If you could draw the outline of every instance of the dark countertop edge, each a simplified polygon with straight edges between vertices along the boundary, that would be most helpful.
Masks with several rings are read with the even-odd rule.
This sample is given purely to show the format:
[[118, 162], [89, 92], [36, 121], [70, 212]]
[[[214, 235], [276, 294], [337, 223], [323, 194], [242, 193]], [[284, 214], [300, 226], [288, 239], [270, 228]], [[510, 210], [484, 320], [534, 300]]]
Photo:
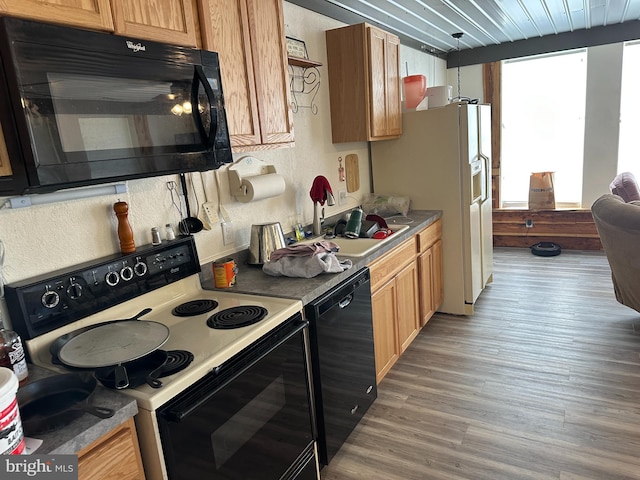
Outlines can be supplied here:
[[[350, 259], [353, 263], [353, 267], [338, 274], [322, 274], [312, 278], [298, 278], [269, 276], [262, 272], [261, 266], [249, 265], [247, 261], [248, 257], [248, 250], [244, 250], [231, 256], [236, 262], [238, 269], [235, 285], [229, 289], [219, 289], [237, 293], [296, 299], [302, 301], [306, 305], [349, 278], [366, 266], [437, 220], [442, 217], [442, 212], [433, 210], [412, 210], [406, 216], [413, 220], [408, 229], [367, 256], [361, 257], [341, 257]], [[203, 265], [200, 277], [203, 288], [209, 290], [218, 290], [214, 284], [212, 268], [214, 261]], [[409, 223], [398, 220], [397, 224], [405, 225]]]
[[[107, 419], [102, 419], [86, 412], [66, 426], [54, 431], [34, 436], [34, 438], [44, 440], [42, 444], [33, 454], [76, 454], [81, 450], [137, 414], [138, 410], [135, 399], [115, 390], [108, 389], [98, 384], [96, 389], [88, 401], [92, 405], [107, 407], [115, 410], [114, 416]], [[55, 375], [61, 374], [29, 363], [29, 382]]]

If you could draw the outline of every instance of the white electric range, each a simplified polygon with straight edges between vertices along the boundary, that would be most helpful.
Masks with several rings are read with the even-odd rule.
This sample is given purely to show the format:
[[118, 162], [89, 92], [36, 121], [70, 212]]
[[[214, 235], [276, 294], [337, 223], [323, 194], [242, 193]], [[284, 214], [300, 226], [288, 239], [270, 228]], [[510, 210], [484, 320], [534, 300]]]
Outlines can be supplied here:
[[[298, 300], [240, 294], [224, 291], [202, 289], [198, 273], [200, 266], [192, 237], [183, 237], [156, 247], [149, 246], [129, 255], [114, 255], [95, 262], [6, 286], [7, 304], [14, 329], [23, 337], [31, 362], [66, 374], [70, 371], [54, 354], [60, 338], [71, 338], [91, 328], [101, 328], [102, 323], [133, 318], [145, 309], [152, 309], [135, 321], [153, 321], [169, 327], [169, 338], [159, 348], [169, 353], [169, 364], [175, 352], [178, 371], [160, 377], [161, 388], [153, 388], [146, 383], [119, 391], [135, 398], [139, 408], [136, 425], [147, 478], [185, 478], [203, 475], [247, 475], [241, 469], [255, 454], [250, 444], [273, 441], [266, 436], [271, 423], [277, 423], [279, 414], [295, 407], [290, 398], [298, 396], [297, 409], [302, 402], [308, 419], [303, 424], [304, 435], [292, 434], [300, 451], [289, 452], [280, 467], [274, 467], [273, 478], [318, 478], [314, 415], [310, 389], [307, 327], [301, 316], [303, 304]], [[164, 451], [181, 447], [175, 439], [186, 433], [177, 430], [189, 424], [188, 420], [172, 421], [170, 416], [158, 413], [186, 400], [191, 411], [191, 403], [200, 405], [209, 397], [212, 405], [242, 382], [262, 367], [266, 371], [256, 375], [256, 383], [262, 382], [267, 370], [272, 377], [261, 390], [235, 392], [233, 397], [238, 403], [237, 409], [222, 419], [213, 420], [203, 441], [209, 445], [199, 456], [212, 456], [201, 471], [179, 472], [184, 469], [175, 459], [186, 455]], [[250, 405], [271, 402], [270, 414], [247, 419], [255, 425], [243, 433], [234, 432], [234, 447], [228, 447], [227, 433], [238, 428], [240, 417], [254, 414]], [[252, 351], [272, 337], [274, 345], [282, 343], [287, 335], [289, 346], [280, 348], [278, 355], [272, 352], [274, 347], [264, 348], [260, 354]], [[300, 369], [294, 382], [288, 370], [293, 358]], [[215, 385], [202, 393], [193, 394], [200, 384]], [[199, 424], [207, 423], [213, 415], [200, 413]], [[225, 328], [211, 328], [210, 323], [220, 320]], [[237, 322], [244, 326], [230, 328]]]

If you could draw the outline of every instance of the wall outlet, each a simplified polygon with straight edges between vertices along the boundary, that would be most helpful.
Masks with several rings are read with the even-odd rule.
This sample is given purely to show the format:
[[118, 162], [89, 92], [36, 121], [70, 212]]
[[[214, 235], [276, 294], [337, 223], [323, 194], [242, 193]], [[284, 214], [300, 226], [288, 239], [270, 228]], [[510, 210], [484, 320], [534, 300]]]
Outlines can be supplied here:
[[224, 222], [221, 224], [222, 228], [223, 242], [224, 245], [228, 245], [235, 242], [235, 233], [233, 229], [232, 222]]
[[531, 219], [526, 219], [525, 222], [525, 226], [528, 228], [532, 228], [533, 226], [533, 220]]
[[342, 205], [346, 202], [347, 196], [347, 192], [343, 190], [342, 190], [337, 193], [339, 193], [338, 198], [338, 205]]

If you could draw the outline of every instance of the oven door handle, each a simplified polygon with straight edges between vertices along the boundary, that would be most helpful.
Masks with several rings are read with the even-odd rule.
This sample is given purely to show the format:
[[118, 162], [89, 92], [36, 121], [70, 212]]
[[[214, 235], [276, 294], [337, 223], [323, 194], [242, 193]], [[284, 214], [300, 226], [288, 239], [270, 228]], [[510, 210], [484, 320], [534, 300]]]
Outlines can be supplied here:
[[[212, 150], [214, 145], [218, 126], [218, 111], [214, 103], [215, 97], [213, 90], [211, 87], [202, 67], [199, 65], [195, 67], [191, 94], [192, 114], [202, 140], [205, 144], [207, 150]], [[208, 100], [209, 106], [210, 119], [209, 132], [206, 132], [199, 108], [198, 93], [199, 85], [202, 85]]]
[[[251, 349], [244, 354], [240, 354], [217, 367], [206, 377], [202, 380], [196, 392], [191, 392], [174, 405], [162, 410], [162, 415], [165, 420], [175, 423], [179, 423], [207, 401], [220, 390], [258, 362], [309, 326], [309, 322], [305, 320], [298, 314], [299, 320], [294, 322], [283, 329], [277, 327], [258, 341], [255, 349]], [[269, 340], [273, 335], [278, 335], [276, 343], [272, 344]], [[306, 358], [300, 360], [305, 362], [306, 367]]]

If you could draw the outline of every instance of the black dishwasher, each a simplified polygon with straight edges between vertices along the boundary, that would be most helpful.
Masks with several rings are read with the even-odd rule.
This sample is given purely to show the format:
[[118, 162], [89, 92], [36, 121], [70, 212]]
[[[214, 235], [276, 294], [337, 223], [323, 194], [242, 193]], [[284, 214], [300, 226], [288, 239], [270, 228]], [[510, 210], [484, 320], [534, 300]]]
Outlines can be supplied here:
[[327, 465], [373, 402], [377, 396], [369, 270], [365, 268], [306, 306], [305, 312], [310, 324], [311, 353], [318, 426], [320, 463]]

